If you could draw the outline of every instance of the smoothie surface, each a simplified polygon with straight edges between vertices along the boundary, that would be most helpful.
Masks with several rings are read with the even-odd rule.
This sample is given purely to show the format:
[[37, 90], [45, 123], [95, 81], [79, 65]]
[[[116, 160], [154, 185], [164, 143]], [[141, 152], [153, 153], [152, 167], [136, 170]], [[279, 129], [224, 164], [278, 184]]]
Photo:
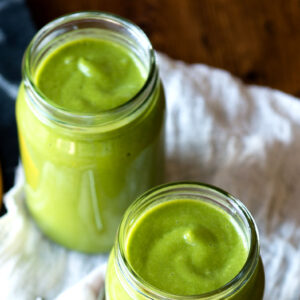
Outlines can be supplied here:
[[78, 39], [65, 43], [54, 50], [39, 64], [35, 73], [35, 83], [42, 92], [55, 106], [71, 112], [84, 113], [95, 113], [112, 109], [117, 107], [123, 104], [135, 96], [145, 83], [147, 74], [145, 68], [136, 56], [129, 50], [123, 46], [115, 42], [94, 38], [87, 37]]
[[212, 291], [226, 284], [236, 276], [245, 264], [248, 254], [248, 246], [237, 224], [231, 216], [217, 206], [201, 201], [186, 199], [168, 201], [149, 209], [140, 217], [135, 222], [130, 231], [125, 247], [125, 254], [134, 271], [143, 279], [151, 285], [163, 291], [176, 295], [195, 295]]

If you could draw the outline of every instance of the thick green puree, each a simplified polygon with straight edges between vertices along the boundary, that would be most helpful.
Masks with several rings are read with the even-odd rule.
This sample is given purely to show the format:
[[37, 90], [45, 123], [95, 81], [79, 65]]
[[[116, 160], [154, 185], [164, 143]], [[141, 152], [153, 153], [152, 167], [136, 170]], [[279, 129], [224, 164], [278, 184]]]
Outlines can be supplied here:
[[146, 72], [143, 66], [135, 56], [124, 47], [119, 44], [104, 40], [93, 38], [83, 38], [64, 44], [54, 51], [40, 64], [35, 76], [37, 85], [46, 96], [59, 107], [74, 112], [94, 113], [111, 109], [123, 104], [134, 96], [141, 88], [145, 82]]
[[183, 199], [166, 202], [146, 211], [135, 223], [129, 235], [126, 250], [129, 262], [137, 274], [147, 282], [160, 290], [177, 295], [194, 295], [212, 291], [226, 284], [238, 274], [247, 259], [248, 249], [246, 242], [239, 231], [238, 226], [231, 216], [216, 206], [200, 201]]
[[[31, 76], [35, 82], [35, 86], [43, 95], [43, 101], [29, 93], [27, 83], [21, 85], [16, 108], [21, 155], [26, 177], [26, 200], [29, 211], [44, 233], [53, 240], [69, 248], [87, 252], [105, 252], [110, 250], [122, 215], [131, 202], [141, 193], [158, 183], [163, 173], [163, 142], [164, 98], [159, 79], [153, 75], [142, 105], [134, 106], [130, 105], [117, 110], [119, 117], [115, 117], [116, 110], [108, 111], [126, 103], [136, 95], [144, 85], [149, 72], [146, 59], [142, 60], [135, 55], [133, 50], [125, 48], [122, 43], [101, 39], [101, 31], [97, 34], [89, 36], [85, 30], [71, 35], [72, 39], [61, 38], [37, 64], [32, 67]], [[89, 121], [105, 115], [105, 123]], [[77, 122], [74, 127], [68, 118], [70, 114]], [[134, 105], [142, 102], [132, 100]], [[62, 110], [68, 113], [61, 117]], [[47, 110], [50, 103], [51, 110]], [[62, 118], [54, 122], [55, 118]]]

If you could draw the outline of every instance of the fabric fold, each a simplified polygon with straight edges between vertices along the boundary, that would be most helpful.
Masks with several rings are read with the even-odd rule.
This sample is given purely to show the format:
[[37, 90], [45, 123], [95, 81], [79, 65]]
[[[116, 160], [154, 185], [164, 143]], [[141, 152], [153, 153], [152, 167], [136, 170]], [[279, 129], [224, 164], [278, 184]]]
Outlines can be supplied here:
[[[293, 300], [300, 299], [300, 210], [298, 177], [300, 173], [300, 104], [296, 98], [272, 89], [246, 85], [225, 71], [198, 64], [190, 65], [173, 60], [162, 54], [158, 54], [158, 62], [167, 100], [166, 149], [166, 181], [191, 180], [204, 182], [216, 185], [231, 193], [245, 203], [256, 219], [260, 232], [262, 258], [265, 266], [266, 280], [265, 299], [278, 299]], [[107, 255], [86, 255], [70, 251], [53, 243], [42, 235], [31, 219], [24, 204], [24, 179], [20, 166], [15, 186], [4, 198], [9, 212], [0, 219], [0, 299], [34, 299], [38, 297], [45, 299], [96, 299], [104, 283], [105, 266]]]

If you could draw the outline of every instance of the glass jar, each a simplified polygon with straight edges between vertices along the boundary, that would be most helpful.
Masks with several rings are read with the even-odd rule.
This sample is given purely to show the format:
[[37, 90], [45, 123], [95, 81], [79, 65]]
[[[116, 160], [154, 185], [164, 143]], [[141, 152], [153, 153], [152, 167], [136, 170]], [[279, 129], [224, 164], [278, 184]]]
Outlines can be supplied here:
[[[53, 21], [39, 31], [28, 46], [23, 59], [23, 81], [20, 87], [16, 107], [16, 114], [21, 154], [26, 180], [25, 190], [27, 207], [41, 230], [53, 240], [71, 249], [92, 253], [109, 251], [112, 246], [116, 231], [124, 211], [138, 195], [161, 181], [164, 171], [164, 128], [165, 100], [153, 49], [147, 37], [140, 28], [128, 21], [113, 15], [97, 12], [81, 12], [64, 16]], [[133, 53], [147, 70], [147, 79], [138, 93], [124, 104], [112, 109], [98, 113], [76, 113], [60, 108], [44, 95], [37, 86], [33, 76], [42, 60], [60, 45], [84, 37], [98, 38], [118, 43]]]
[[[262, 299], [264, 288], [264, 273], [259, 251], [259, 241], [257, 229], [254, 221], [251, 215], [245, 206], [238, 200], [221, 189], [206, 184], [187, 182], [180, 182], [159, 186], [147, 192], [141, 196], [129, 207], [124, 216], [119, 229], [115, 244], [110, 256], [107, 269], [106, 282], [106, 300], [115, 300], [120, 299], [124, 300], [161, 299], [167, 300], [186, 299], [212, 299], [257, 300]], [[239, 273], [228, 283], [216, 290], [200, 295], [182, 296], [169, 294], [154, 287], [141, 278], [133, 269], [129, 263], [128, 256], [125, 249], [131, 230], [137, 223], [140, 217], [150, 209], [156, 206], [169, 201], [179, 200], [177, 199], [188, 199], [202, 201], [214, 205], [223, 210], [235, 220], [240, 232], [245, 239], [249, 250], [246, 262]]]

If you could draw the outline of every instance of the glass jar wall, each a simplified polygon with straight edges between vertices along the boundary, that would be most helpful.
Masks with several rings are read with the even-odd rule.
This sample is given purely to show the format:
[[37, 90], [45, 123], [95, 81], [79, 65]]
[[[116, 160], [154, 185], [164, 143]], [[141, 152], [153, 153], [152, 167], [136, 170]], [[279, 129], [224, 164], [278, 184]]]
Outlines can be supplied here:
[[[33, 39], [25, 53], [23, 61], [23, 81], [20, 88], [16, 106], [16, 113], [21, 154], [26, 180], [26, 203], [31, 214], [43, 232], [53, 240], [69, 248], [90, 253], [103, 252], [110, 250], [121, 218], [128, 205], [141, 193], [161, 181], [164, 170], [164, 126], [165, 104], [163, 89], [159, 77], [153, 49], [145, 34], [136, 26], [128, 21], [112, 15], [98, 12], [82, 12], [65, 16], [53, 21], [40, 30]], [[91, 110], [76, 110], [72, 107], [61, 105], [39, 87], [37, 75], [43, 63], [53, 57], [56, 51], [64, 46], [84, 39], [99, 40], [123, 49], [144, 72], [145, 79], [143, 84], [134, 95], [115, 106], [97, 111]], [[55, 66], [53, 73], [46, 81], [46, 85], [50, 81], [51, 85], [61, 93], [67, 89], [57, 78], [61, 69]], [[95, 66], [79, 58], [76, 66], [90, 78]], [[106, 91], [108, 95], [113, 87], [109, 76]], [[70, 98], [66, 95], [68, 106], [74, 99], [73, 94]], [[120, 79], [118, 72], [114, 77], [114, 85]], [[129, 70], [120, 68], [124, 78]], [[77, 82], [68, 90], [78, 90]]]
[[245, 206], [231, 195], [215, 187], [199, 183], [184, 182], [169, 184], [157, 187], [145, 193], [132, 204], [126, 212], [120, 226], [117, 238], [109, 259], [106, 278], [106, 300], [156, 299], [179, 299], [222, 299], [243, 300], [262, 299], [264, 288], [264, 273], [259, 251], [259, 242], [257, 229], [254, 220]]

